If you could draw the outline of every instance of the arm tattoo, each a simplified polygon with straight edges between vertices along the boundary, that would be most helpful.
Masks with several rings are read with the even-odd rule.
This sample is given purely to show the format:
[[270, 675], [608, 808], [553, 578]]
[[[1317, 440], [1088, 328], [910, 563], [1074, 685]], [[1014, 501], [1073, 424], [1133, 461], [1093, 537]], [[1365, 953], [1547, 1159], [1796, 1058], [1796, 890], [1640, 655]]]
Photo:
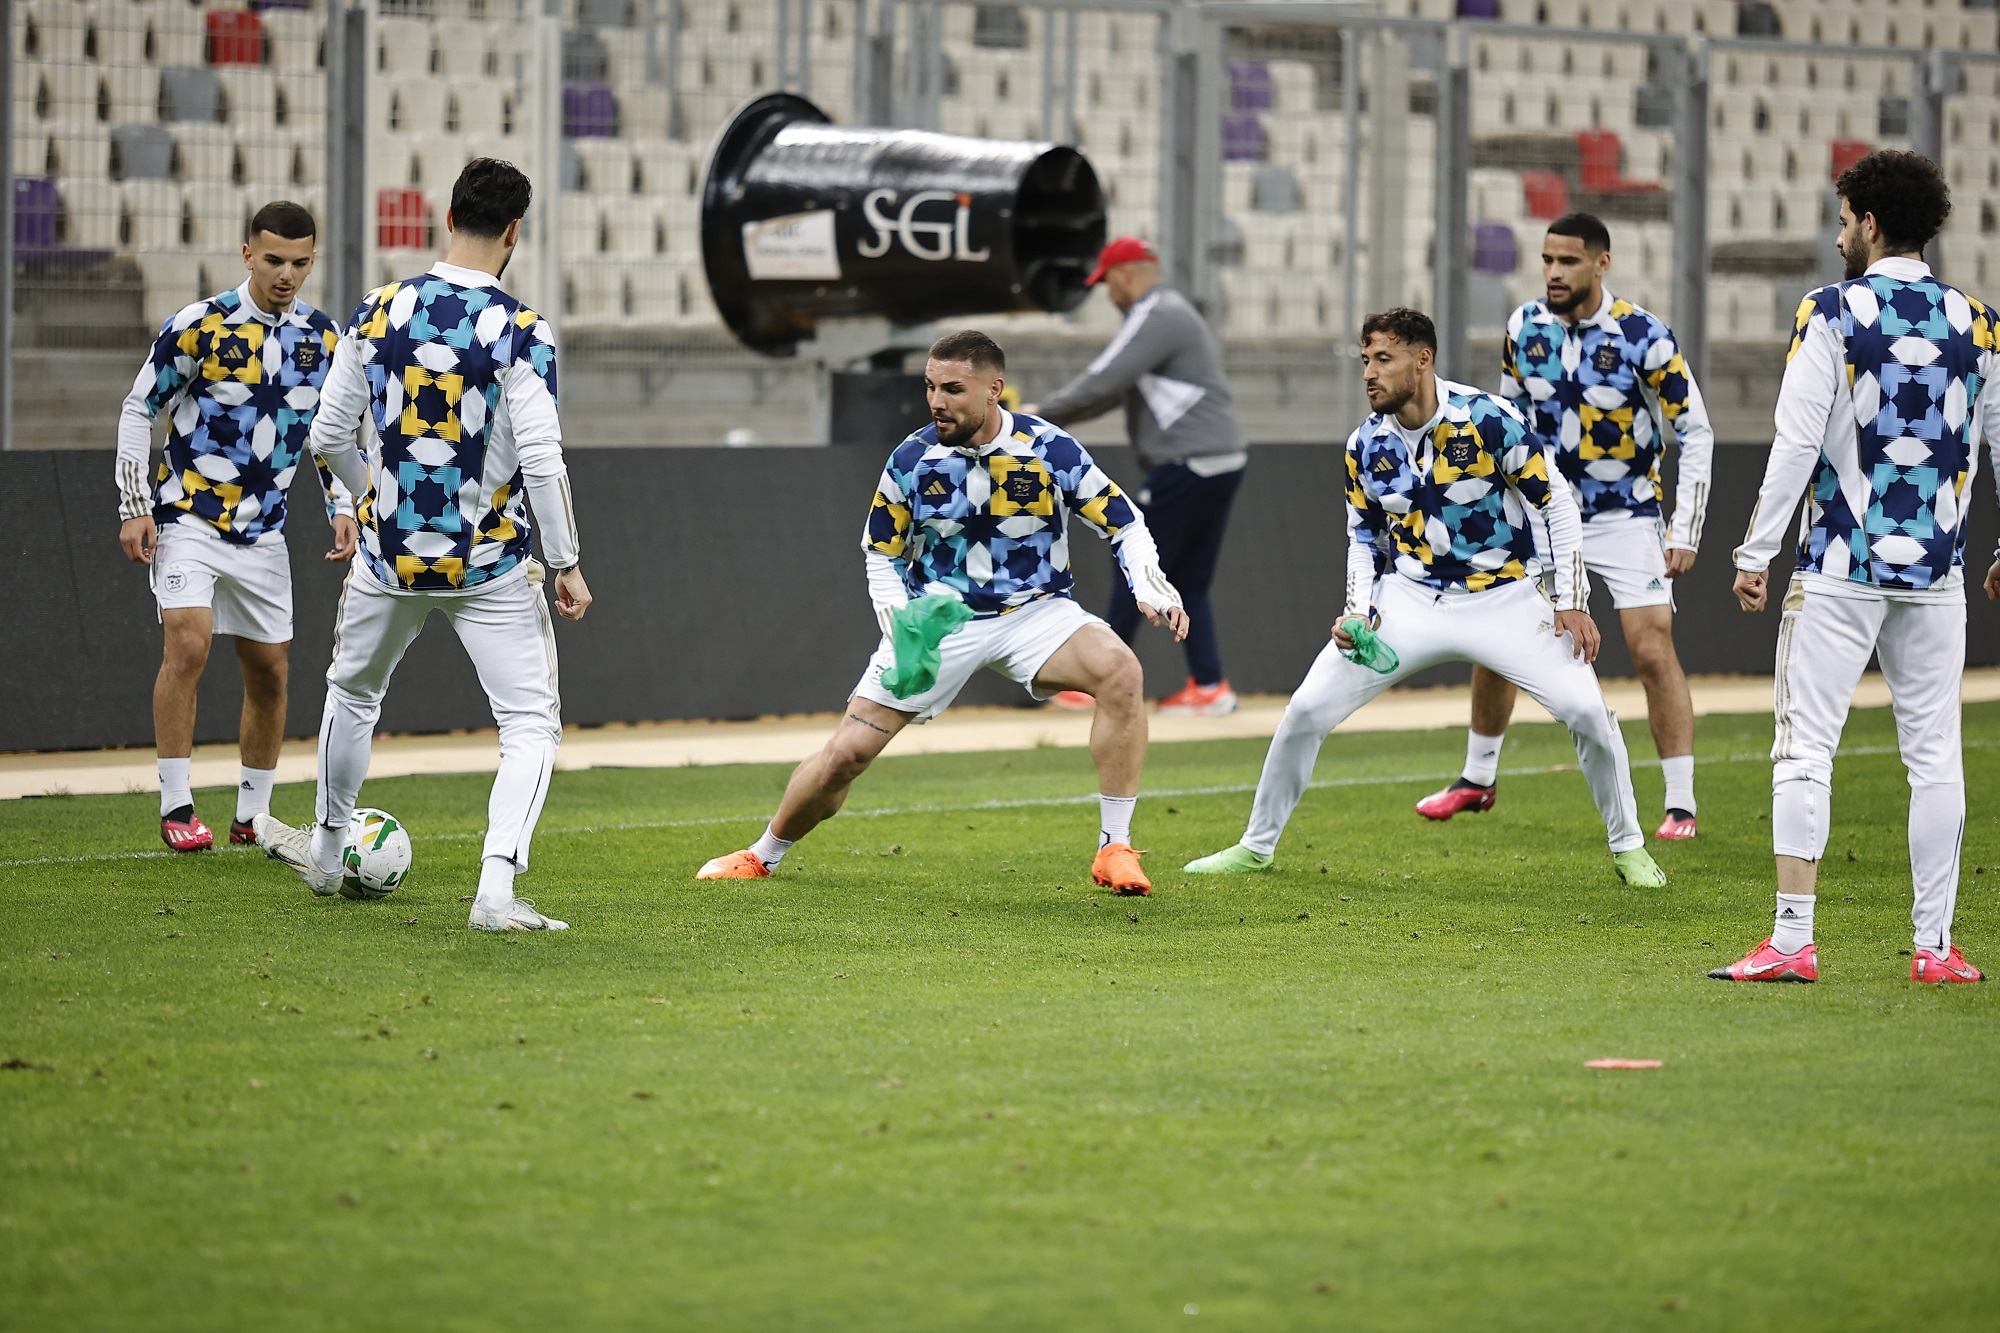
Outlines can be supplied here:
[[891, 734], [888, 729], [851, 712], [846, 717], [872, 730], [885, 735]]

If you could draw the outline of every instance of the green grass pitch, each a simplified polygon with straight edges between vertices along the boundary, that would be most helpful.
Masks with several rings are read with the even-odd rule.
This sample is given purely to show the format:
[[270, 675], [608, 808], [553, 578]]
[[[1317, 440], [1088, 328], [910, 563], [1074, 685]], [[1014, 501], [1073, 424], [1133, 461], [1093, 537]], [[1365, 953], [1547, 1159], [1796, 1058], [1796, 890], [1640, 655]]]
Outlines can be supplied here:
[[[1921, 988], [1909, 984], [1905, 786], [1886, 712], [1858, 712], [1846, 732], [1820, 910], [1821, 985], [1741, 987], [1704, 979], [1766, 933], [1770, 909], [1768, 717], [1701, 722], [1701, 840], [1654, 849], [1674, 878], [1658, 893], [1620, 887], [1562, 731], [1517, 728], [1497, 811], [1432, 827], [1409, 808], [1462, 758], [1461, 733], [1336, 735], [1271, 875], [1211, 882], [1175, 870], [1241, 831], [1262, 742], [1156, 746], [1136, 829], [1157, 885], [1152, 901], [1115, 899], [1088, 884], [1095, 784], [1079, 750], [885, 760], [771, 881], [698, 886], [692, 870], [754, 836], [784, 783], [782, 767], [592, 771], [557, 778], [524, 890], [575, 927], [569, 935], [490, 937], [464, 929], [488, 784], [483, 776], [377, 781], [364, 794], [414, 829], [418, 861], [408, 886], [380, 904], [317, 899], [256, 853], [155, 856], [152, 795], [12, 802], [0, 821], [0, 1327], [27, 1329], [1725, 1328], [1994, 1328], [2000, 1316], [2000, 986]], [[1957, 934], [1974, 962], [2000, 967], [2000, 705], [1967, 708], [1969, 819]], [[1635, 774], [1649, 828], [1661, 805], [1657, 766]], [[1593, 1057], [1660, 1058], [1652, 1072], [1591, 1071]], [[282, 788], [276, 813], [301, 819], [310, 790]]]

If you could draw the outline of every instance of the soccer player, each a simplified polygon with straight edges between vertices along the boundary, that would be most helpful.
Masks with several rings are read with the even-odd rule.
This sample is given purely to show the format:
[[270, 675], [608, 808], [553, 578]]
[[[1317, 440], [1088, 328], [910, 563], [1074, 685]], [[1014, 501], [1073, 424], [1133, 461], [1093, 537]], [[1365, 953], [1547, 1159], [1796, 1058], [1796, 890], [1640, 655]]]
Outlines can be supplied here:
[[[1772, 829], [1777, 888], [1774, 932], [1740, 961], [1709, 973], [1718, 980], [1811, 982], [1819, 978], [1813, 928], [1817, 870], [1828, 838], [1833, 757], [1859, 677], [1874, 654], [1889, 686], [1909, 786], [1908, 841], [1914, 892], [1911, 980], [1928, 983], [1980, 981], [1951, 938], [1966, 806], [1960, 735], [1960, 687], [1966, 640], [1963, 547], [1978, 442], [1984, 437], [2000, 470], [2000, 328], [1992, 311], [1935, 278], [1920, 256], [1950, 211], [1948, 186], [1934, 163], [1914, 153], [1877, 150], [1850, 166], [1837, 180], [1846, 281], [1815, 289], [1801, 302], [1775, 413], [1775, 436], [1748, 533], [1734, 554], [1734, 591], [1744, 612], [1762, 612], [1768, 601], [1768, 572], [1804, 491], [1809, 498], [1777, 641]], [[1985, 575], [1986, 594], [2000, 598], [2000, 562]]]
[[[285, 540], [286, 499], [337, 340], [334, 322], [298, 297], [313, 265], [316, 227], [310, 212], [296, 203], [276, 201], [259, 208], [248, 223], [241, 257], [248, 276], [240, 286], [187, 306], [166, 322], [120, 411], [116, 457], [121, 545], [129, 560], [147, 566], [166, 642], [153, 696], [162, 839], [173, 851], [194, 852], [213, 846], [213, 833], [194, 810], [190, 774], [198, 686], [215, 635], [233, 635], [245, 688], [239, 732], [240, 776], [231, 842], [255, 842], [252, 817], [268, 810], [286, 714], [288, 649], [293, 631], [291, 572]], [[351, 498], [336, 486], [327, 501], [335, 542], [327, 560], [349, 559], [358, 539]], [[150, 482], [151, 422], [164, 410], [170, 422], [163, 458]]]
[[[900, 730], [942, 713], [976, 670], [989, 666], [1042, 698], [1062, 689], [1083, 689], [1098, 700], [1089, 745], [1099, 775], [1101, 825], [1092, 878], [1121, 894], [1146, 895], [1151, 889], [1129, 837], [1147, 738], [1140, 665], [1128, 645], [1071, 597], [1068, 524], [1079, 518], [1109, 540], [1142, 614], [1182, 640], [1188, 623], [1177, 592], [1162, 572], [1144, 519], [1077, 441], [1044, 420], [1002, 409], [1005, 354], [991, 338], [969, 329], [942, 337], [931, 347], [924, 377], [933, 420], [895, 448], [880, 479], [862, 539], [870, 596], [884, 634], [827, 745], [795, 769], [774, 819], [752, 847], [705, 863], [696, 879], [760, 878], [769, 875], [797, 841], [840, 809], [851, 785]], [[889, 617], [911, 599], [939, 592], [961, 598], [975, 617], [942, 641], [936, 681], [930, 689], [899, 699], [881, 681], [896, 664]]]
[[[339, 891], [344, 838], [369, 762], [372, 736], [391, 674], [429, 615], [438, 611], [451, 624], [475, 665], [499, 728], [500, 752], [470, 927], [485, 930], [568, 929], [513, 893], [515, 876], [525, 869], [561, 737], [556, 646], [524, 501], [531, 499], [560, 614], [579, 620], [593, 601], [583, 577], [557, 410], [555, 349], [548, 323], [499, 286], [531, 200], [530, 180], [510, 163], [479, 157], [466, 166], [453, 187], [447, 221], [452, 241], [446, 258], [424, 275], [386, 285], [364, 297], [334, 358], [311, 434], [313, 452], [354, 492], [361, 495], [361, 551], [344, 586], [320, 736], [315, 824], [300, 830], [260, 814], [255, 827], [270, 854], [298, 871], [316, 895]], [[355, 436], [366, 423], [366, 457]]]
[[[1100, 285], [1125, 318], [1119, 333], [1077, 378], [1025, 413], [1066, 428], [1122, 406], [1132, 446], [1147, 474], [1135, 499], [1160, 550], [1162, 567], [1183, 597], [1190, 628], [1184, 647], [1189, 673], [1187, 684], [1158, 703], [1161, 715], [1226, 715], [1239, 703], [1224, 673], [1209, 595], [1230, 509], [1248, 461], [1216, 337], [1192, 303], [1162, 282], [1158, 255], [1144, 239], [1124, 235], [1107, 244], [1085, 285]], [[1132, 642], [1141, 616], [1123, 581], [1115, 579], [1106, 620], [1124, 642]], [[1079, 691], [1055, 695], [1057, 706], [1087, 709], [1093, 702]]]
[[[1607, 830], [1615, 871], [1629, 885], [1658, 888], [1666, 879], [1642, 845], [1623, 738], [1590, 666], [1599, 649], [1599, 633], [1587, 613], [1579, 518], [1571, 491], [1554, 480], [1553, 452], [1508, 400], [1436, 377], [1433, 321], [1412, 309], [1370, 315], [1361, 329], [1364, 389], [1374, 411], [1346, 442], [1348, 536], [1346, 610], [1284, 713], [1265, 760], [1247, 829], [1238, 844], [1185, 866], [1189, 873], [1239, 873], [1272, 868], [1280, 835], [1305, 791], [1326, 734], [1384, 689], [1419, 670], [1446, 661], [1478, 662], [1525, 689], [1570, 729], [1583, 773]], [[1343, 655], [1357, 645], [1346, 624], [1360, 617], [1401, 660], [1380, 672]], [[1546, 519], [1555, 588], [1553, 605], [1532, 574], [1531, 507]]]
[[[1544, 438], [1558, 446], [1558, 465], [1577, 495], [1583, 521], [1583, 564], [1607, 586], [1648, 702], [1648, 718], [1665, 776], [1666, 818], [1653, 836], [1669, 840], [1692, 839], [1697, 833], [1691, 695], [1672, 640], [1673, 582], [1695, 563], [1709, 492], [1714, 438], [1703, 399], [1668, 327], [1652, 313], [1612, 294], [1603, 283], [1612, 261], [1608, 229], [1593, 215], [1573, 212], [1549, 224], [1542, 255], [1547, 296], [1523, 305], [1511, 316], [1503, 352], [1502, 390]], [[1495, 803], [1499, 754], [1517, 697], [1516, 687], [1482, 666], [1472, 672], [1472, 716], [1466, 765], [1459, 780], [1417, 803], [1418, 814], [1441, 821], [1463, 810], [1484, 811]], [[1660, 464], [1668, 425], [1679, 439], [1678, 485], [1671, 523], [1662, 524]]]

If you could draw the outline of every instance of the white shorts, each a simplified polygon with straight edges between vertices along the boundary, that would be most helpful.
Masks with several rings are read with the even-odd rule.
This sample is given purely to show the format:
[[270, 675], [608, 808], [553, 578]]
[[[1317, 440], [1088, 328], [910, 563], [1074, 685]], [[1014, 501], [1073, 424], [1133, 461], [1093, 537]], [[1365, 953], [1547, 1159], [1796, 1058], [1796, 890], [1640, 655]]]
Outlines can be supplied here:
[[1083, 626], [1103, 622], [1070, 598], [1050, 596], [1003, 615], [971, 621], [941, 642], [938, 678], [932, 690], [900, 700], [880, 684], [881, 676], [896, 664], [892, 643], [885, 638], [871, 658], [853, 694], [895, 711], [914, 714], [913, 723], [922, 724], [944, 711], [976, 671], [987, 666], [1028, 689], [1031, 698], [1046, 698], [1035, 692], [1032, 681], [1051, 656]]
[[161, 527], [149, 576], [159, 609], [206, 608], [212, 611], [213, 633], [266, 643], [287, 643], [293, 638], [293, 608], [289, 551], [283, 542], [254, 546], [238, 545], [192, 530], [185, 524], [171, 523]]
[[[1582, 551], [1587, 572], [1601, 581], [1610, 592], [1614, 608], [1621, 610], [1661, 605], [1673, 606], [1672, 580], [1667, 578], [1663, 527], [1658, 519], [1630, 518], [1583, 523]], [[1536, 557], [1546, 583], [1548, 543], [1545, 523], [1538, 520], [1531, 522], [1535, 543]]]

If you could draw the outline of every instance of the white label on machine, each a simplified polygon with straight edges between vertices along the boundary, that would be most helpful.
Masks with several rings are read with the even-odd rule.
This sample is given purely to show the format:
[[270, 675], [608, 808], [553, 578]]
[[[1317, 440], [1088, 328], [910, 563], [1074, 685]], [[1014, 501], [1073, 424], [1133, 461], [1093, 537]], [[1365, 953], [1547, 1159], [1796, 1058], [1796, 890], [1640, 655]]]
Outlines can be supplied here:
[[835, 213], [831, 209], [782, 216], [743, 224], [743, 247], [749, 277], [753, 280], [839, 280], [842, 276], [835, 240]]

